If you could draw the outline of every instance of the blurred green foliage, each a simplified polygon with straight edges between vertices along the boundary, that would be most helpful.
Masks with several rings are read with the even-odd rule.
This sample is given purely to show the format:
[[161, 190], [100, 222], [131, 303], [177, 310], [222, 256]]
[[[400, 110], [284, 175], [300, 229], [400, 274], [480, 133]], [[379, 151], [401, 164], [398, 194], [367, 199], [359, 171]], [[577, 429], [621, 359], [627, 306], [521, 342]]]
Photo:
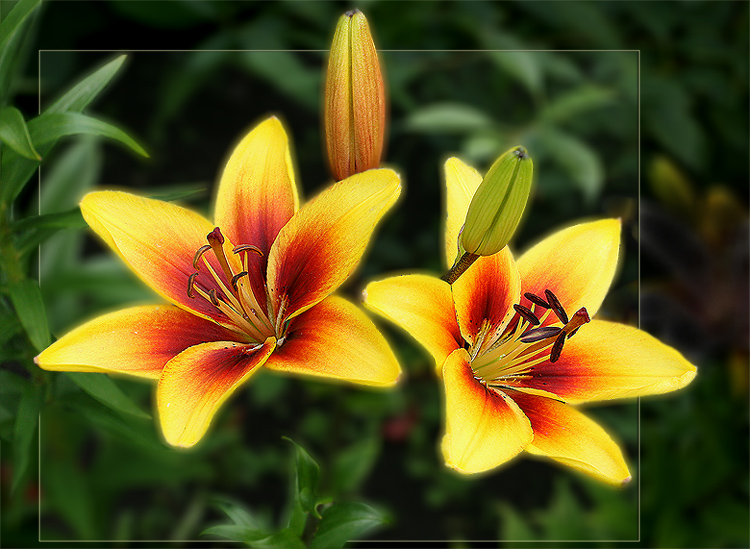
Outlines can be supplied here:
[[[0, 263], [0, 429], [3, 540], [8, 547], [31, 547], [43, 540], [188, 540], [229, 517], [236, 526], [251, 518], [264, 533], [283, 523], [289, 477], [289, 436], [319, 458], [319, 491], [343, 502], [366, 500], [385, 510], [394, 522], [374, 534], [383, 540], [586, 540], [608, 547], [627, 539], [645, 547], [731, 547], [748, 545], [748, 339], [747, 322], [748, 5], [740, 2], [363, 2], [357, 6], [366, 14], [381, 54], [390, 100], [390, 130], [385, 163], [400, 172], [406, 188], [392, 215], [383, 222], [363, 263], [343, 290], [356, 298], [366, 281], [400, 269], [441, 272], [442, 162], [454, 154], [484, 172], [498, 153], [520, 143], [535, 159], [536, 188], [513, 249], [521, 250], [547, 233], [578, 218], [620, 216], [625, 224], [621, 272], [600, 314], [622, 322], [637, 323], [639, 286], [644, 293], [643, 326], [686, 353], [699, 367], [699, 375], [688, 389], [661, 399], [599, 407], [587, 411], [620, 440], [636, 480], [617, 491], [548, 463], [524, 457], [482, 478], [459, 477], [446, 470], [438, 453], [442, 400], [429, 357], [403, 333], [382, 324], [407, 374], [396, 392], [375, 392], [261, 373], [217, 417], [207, 440], [191, 452], [165, 448], [151, 419], [150, 387], [127, 379], [47, 373], [30, 361], [49, 339], [104, 311], [157, 298], [86, 230], [76, 203], [92, 186], [115, 187], [182, 202], [205, 213], [228, 150], [252, 124], [273, 113], [281, 117], [290, 133], [300, 186], [308, 197], [328, 182], [320, 120], [323, 66], [336, 19], [350, 4], [333, 2], [230, 2], [190, 1], [0, 2], [0, 134], [2, 161], [2, 243], [12, 242], [18, 261]], [[649, 168], [665, 157], [682, 175]], [[37, 153], [42, 156], [41, 183], [36, 186]], [[115, 138], [131, 149], [112, 146], [101, 137]], [[75, 86], [94, 73], [93, 85]]]

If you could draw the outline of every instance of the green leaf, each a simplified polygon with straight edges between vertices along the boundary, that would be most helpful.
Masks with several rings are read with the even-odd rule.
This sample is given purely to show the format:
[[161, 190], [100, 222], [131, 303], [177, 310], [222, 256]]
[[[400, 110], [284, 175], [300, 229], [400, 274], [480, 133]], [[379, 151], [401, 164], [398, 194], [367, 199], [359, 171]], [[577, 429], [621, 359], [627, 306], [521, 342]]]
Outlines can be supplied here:
[[36, 350], [41, 351], [51, 344], [46, 314], [41, 292], [37, 281], [30, 279], [25, 279], [9, 285], [11, 301], [20, 321]]
[[145, 157], [149, 156], [142, 147], [120, 129], [110, 124], [83, 114], [71, 112], [55, 112], [47, 114], [42, 114], [29, 122], [29, 129], [33, 142], [37, 145], [43, 145], [57, 141], [61, 137], [71, 135], [85, 134], [105, 136], [120, 142], [127, 146], [135, 152]]
[[29, 217], [21, 220], [13, 224], [14, 231], [18, 232], [30, 229], [42, 229], [53, 228], [57, 229], [64, 228], [83, 228], [88, 226], [83, 218], [79, 206], [69, 211]]
[[514, 507], [504, 502], [502, 502], [498, 509], [501, 520], [501, 529], [499, 539], [506, 541], [531, 541], [537, 538], [529, 522], [516, 511]]
[[[79, 112], [85, 107], [101, 92], [117, 71], [126, 57], [121, 56], [95, 72], [76, 85], [45, 111], [44, 115], [67, 112]], [[8, 204], [14, 200], [37, 169], [38, 162], [27, 159], [9, 150], [8, 154], [3, 155], [0, 171], [3, 175], [3, 185], [0, 191], [0, 203]], [[34, 140], [34, 134], [32, 130], [32, 123], [42, 117], [37, 117], [29, 123], [29, 130], [36, 148], [43, 158], [50, 151], [54, 143], [50, 142], [43, 145]]]
[[66, 395], [61, 401], [64, 405], [85, 417], [88, 422], [103, 429], [107, 432], [115, 433], [119, 436], [151, 449], [158, 451], [164, 450], [164, 443], [158, 439], [154, 429], [153, 422], [139, 419], [134, 416], [125, 416], [100, 403], [86, 393], [79, 392]]
[[543, 535], [542, 539], [551, 540], [577, 540], [594, 539], [588, 523], [590, 519], [578, 499], [574, 494], [567, 478], [555, 483], [552, 499], [548, 508], [538, 513], [538, 522], [542, 528]]
[[375, 527], [386, 524], [390, 521], [383, 515], [366, 504], [360, 503], [335, 503], [324, 510], [314, 539], [311, 545], [311, 549], [331, 549], [343, 547], [346, 542], [359, 536]]
[[24, 37], [24, 26], [34, 11], [41, 4], [41, 0], [20, 0], [0, 24], [0, 101], [4, 98], [9, 87], [19, 49]]
[[199, 535], [213, 535], [225, 538], [234, 541], [249, 543], [250, 542], [260, 540], [269, 537], [265, 533], [254, 530], [251, 528], [239, 525], [216, 525], [203, 530]]
[[6, 107], [0, 110], [0, 141], [21, 155], [32, 160], [41, 160], [41, 157], [34, 147], [27, 125], [21, 112], [14, 107]]
[[314, 70], [302, 62], [298, 53], [287, 51], [245, 51], [240, 53], [240, 61], [243, 66], [265, 80], [271, 85], [312, 112], [318, 108], [318, 98], [322, 84], [322, 71]]
[[5, 400], [9, 394], [16, 393], [22, 393], [27, 386], [29, 381], [20, 375], [4, 369], [0, 369], [0, 395], [3, 395], [3, 400]]
[[18, 333], [24, 329], [20, 324], [14, 311], [8, 311], [4, 310], [0, 310], [0, 347], [4, 347], [5, 343]]
[[520, 83], [533, 95], [537, 95], [541, 93], [542, 87], [542, 73], [538, 62], [539, 58], [535, 54], [535, 52], [525, 51], [492, 51], [487, 53], [498, 67]]
[[248, 542], [248, 546], [255, 549], [306, 549], [306, 545], [302, 541], [290, 528], [286, 528], [277, 533], [262, 539]]
[[235, 525], [242, 526], [255, 529], [260, 530], [260, 527], [250, 513], [241, 506], [238, 502], [226, 497], [214, 497], [212, 503], [220, 508]]
[[141, 418], [150, 419], [150, 415], [143, 411], [116, 385], [114, 381], [105, 374], [75, 372], [77, 373], [65, 373], [69, 378], [88, 394], [103, 404], [119, 412]]
[[97, 182], [101, 171], [102, 159], [100, 141], [98, 137], [86, 135], [72, 141], [62, 154], [57, 154], [54, 162], [51, 166], [45, 165], [42, 175], [41, 194], [39, 201], [39, 213], [48, 214], [61, 212], [77, 206], [83, 194]]
[[197, 183], [195, 184], [183, 185], [183, 189], [149, 195], [149, 198], [169, 202], [183, 200], [186, 198], [193, 197], [205, 192], [207, 188], [205, 183]]
[[14, 467], [12, 486], [12, 491], [15, 491], [27, 468], [33, 435], [37, 426], [39, 413], [43, 402], [41, 387], [30, 383], [24, 388], [15, 421], [13, 436], [14, 443], [13, 447]]
[[46, 454], [42, 454], [43, 462], [40, 467], [42, 481], [45, 491], [45, 501], [49, 501], [50, 507], [56, 510], [61, 518], [73, 529], [72, 535], [79, 540], [94, 540], [99, 539], [99, 529], [103, 524], [96, 519], [97, 511], [103, 503], [94, 500], [95, 494], [90, 477], [82, 471], [74, 459], [44, 459]]
[[380, 437], [372, 435], [346, 448], [337, 454], [334, 463], [334, 476], [337, 493], [356, 491], [365, 479], [372, 468], [380, 451]]
[[309, 513], [317, 514], [316, 506], [318, 502], [317, 497], [317, 489], [319, 477], [319, 466], [307, 452], [306, 450], [287, 437], [282, 437], [294, 445], [296, 452], [295, 458], [296, 468], [295, 493], [295, 501], [299, 503], [304, 510]]
[[[81, 134], [100, 135], [119, 141], [140, 155], [149, 157], [142, 147], [120, 129], [110, 124], [83, 114], [72, 112], [53, 112], [43, 114], [31, 120], [28, 125], [29, 133], [34, 144], [42, 154], [46, 154], [58, 139], [64, 136]], [[29, 179], [37, 167], [37, 163], [21, 157], [15, 153], [11, 152], [2, 158], [2, 170], [7, 182], [2, 189], [2, 202], [9, 203], [14, 199]]]
[[532, 96], [538, 96], [542, 93], [543, 81], [543, 75], [541, 65], [544, 61], [544, 52], [521, 51], [528, 49], [527, 45], [509, 33], [484, 32], [478, 36], [485, 50], [507, 50], [505, 51], [487, 51], [487, 55], [500, 69], [527, 89]]
[[249, 547], [266, 548], [278, 547], [283, 548], [305, 548], [299, 537], [290, 528], [286, 528], [275, 534], [269, 535], [256, 521], [249, 512], [244, 509], [239, 503], [227, 498], [216, 498], [214, 502], [229, 518], [234, 523], [230, 525], [217, 525], [204, 530], [200, 535], [215, 535], [246, 543]]
[[548, 154], [567, 172], [569, 176], [582, 192], [586, 200], [590, 203], [597, 197], [601, 190], [604, 180], [604, 170], [596, 153], [587, 145], [570, 134], [559, 131], [548, 126], [538, 132], [539, 142], [544, 145]]
[[485, 128], [491, 128], [494, 124], [492, 118], [482, 111], [468, 105], [457, 103], [438, 103], [415, 110], [406, 120], [406, 128], [413, 131], [428, 133], [466, 133]]
[[614, 93], [610, 90], [604, 88], [592, 86], [582, 86], [573, 89], [566, 93], [560, 95], [543, 108], [539, 115], [539, 119], [549, 123], [558, 124], [572, 119], [587, 111], [596, 109], [611, 104], [614, 98]]
[[44, 111], [45, 113], [80, 112], [104, 89], [121, 67], [127, 56], [121, 55], [105, 65], [78, 83]]

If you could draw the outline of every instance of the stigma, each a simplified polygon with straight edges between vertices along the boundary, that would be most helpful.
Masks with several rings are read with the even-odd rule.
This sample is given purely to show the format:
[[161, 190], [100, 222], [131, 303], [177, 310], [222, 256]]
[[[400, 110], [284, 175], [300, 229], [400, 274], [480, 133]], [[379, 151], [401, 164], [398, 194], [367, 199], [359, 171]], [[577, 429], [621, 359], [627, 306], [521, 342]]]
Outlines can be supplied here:
[[[486, 385], [502, 387], [530, 374], [535, 366], [546, 361], [553, 363], [560, 359], [566, 340], [573, 336], [582, 326], [591, 321], [585, 306], [581, 308], [571, 316], [568, 315], [558, 298], [551, 290], [547, 289], [544, 297], [525, 292], [524, 296], [530, 302], [531, 308], [518, 304], [514, 305], [514, 315], [503, 332], [492, 342], [482, 341], [478, 347], [469, 350], [472, 358], [471, 366], [476, 379]], [[554, 314], [554, 322], [546, 322]]]
[[[192, 299], [202, 298], [210, 303], [218, 313], [213, 319], [223, 326], [237, 333], [250, 342], [261, 343], [268, 337], [276, 334], [276, 329], [260, 306], [249, 282], [248, 275], [250, 271], [248, 257], [251, 252], [262, 257], [262, 251], [254, 245], [245, 244], [234, 247], [231, 252], [239, 257], [230, 260], [224, 248], [225, 238], [217, 226], [206, 237], [207, 243], [199, 248], [195, 253], [192, 263], [195, 272], [188, 277], [187, 288], [187, 296]], [[211, 263], [207, 254], [213, 255], [220, 268], [218, 272]]]

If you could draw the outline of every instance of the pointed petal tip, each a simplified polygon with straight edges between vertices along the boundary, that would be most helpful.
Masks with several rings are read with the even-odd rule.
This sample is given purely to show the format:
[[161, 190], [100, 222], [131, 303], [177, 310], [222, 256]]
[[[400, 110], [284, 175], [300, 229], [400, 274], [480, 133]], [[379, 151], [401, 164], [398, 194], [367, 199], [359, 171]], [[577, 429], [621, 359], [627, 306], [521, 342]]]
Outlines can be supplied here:
[[630, 483], [632, 479], [632, 475], [630, 475], [621, 481], [621, 486], [624, 486]]
[[286, 132], [280, 119], [275, 114], [260, 123], [251, 130], [250, 135], [256, 132], [261, 133], [269, 132], [271, 138], [282, 139], [286, 142], [287, 138]]

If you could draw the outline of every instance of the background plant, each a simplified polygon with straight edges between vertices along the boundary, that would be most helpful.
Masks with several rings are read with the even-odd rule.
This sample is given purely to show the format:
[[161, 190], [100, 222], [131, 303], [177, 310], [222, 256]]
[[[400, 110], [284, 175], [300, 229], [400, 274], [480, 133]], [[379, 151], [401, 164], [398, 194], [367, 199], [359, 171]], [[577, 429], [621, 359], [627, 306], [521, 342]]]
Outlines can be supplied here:
[[[406, 188], [396, 212], [384, 224], [348, 292], [354, 297], [374, 275], [415, 267], [440, 273], [441, 163], [453, 153], [484, 171], [496, 154], [520, 142], [535, 156], [536, 192], [513, 248], [521, 249], [555, 227], [579, 217], [617, 215], [626, 222], [625, 263], [603, 310], [614, 320], [638, 321], [638, 237], [641, 243], [641, 289], [648, 298], [641, 310], [643, 326], [684, 351], [700, 368], [692, 387], [668, 399], [643, 402], [638, 431], [637, 404], [595, 408], [589, 412], [621, 438], [640, 487], [640, 529], [636, 483], [616, 492], [530, 458], [477, 481], [458, 478], [444, 469], [437, 450], [440, 398], [428, 358], [408, 337], [383, 325], [408, 373], [399, 393], [377, 394], [265, 375], [234, 400], [205, 444], [190, 454], [165, 449], [143, 413], [151, 409], [148, 386], [116, 378], [109, 387], [131, 404], [108, 408], [68, 376], [43, 374], [30, 361], [49, 331], [56, 335], [100, 311], [154, 298], [86, 232], [73, 207], [87, 186], [125, 187], [150, 196], [178, 198], [199, 209], [207, 207], [223, 155], [247, 127], [269, 113], [281, 114], [290, 130], [307, 197], [328, 181], [319, 119], [325, 51], [231, 52], [206, 50], [327, 50], [337, 16], [351, 6], [331, 2], [52, 2], [30, 9], [16, 48], [5, 48], [3, 88], [2, 107], [14, 105], [30, 127], [41, 94], [42, 113], [85, 76], [131, 49], [204, 50], [130, 53], [111, 85], [83, 112], [126, 128], [150, 154], [148, 162], [95, 136], [66, 137], [48, 152], [30, 137], [42, 160], [41, 213], [59, 216], [40, 220], [33, 168], [13, 202], [6, 202], [2, 221], [15, 246], [27, 243], [19, 264], [27, 293], [40, 276], [42, 299], [35, 299], [34, 337], [25, 330], [11, 291], [9, 263], [2, 265], [0, 419], [4, 542], [11, 547], [37, 544], [36, 408], [42, 411], [41, 539], [194, 539], [208, 526], [227, 519], [210, 501], [216, 495], [236, 498], [262, 522], [282, 523], [290, 466], [284, 432], [319, 458], [323, 491], [339, 499], [364, 498], [385, 507], [394, 522], [374, 535], [382, 539], [640, 539], [643, 546], [740, 546], [748, 544], [747, 351], [747, 274], [748, 13], [745, 3], [586, 2], [361, 3], [381, 50], [604, 50], [608, 51], [386, 51], [381, 54], [391, 101], [391, 133], [385, 162], [400, 170]], [[691, 207], [681, 208], [664, 177], [647, 169], [658, 154], [680, 169]], [[3, 193], [7, 187], [6, 157], [19, 154], [2, 135]], [[694, 298], [697, 286], [713, 289], [708, 300]], [[1, 2], [4, 26], [14, 2]], [[42, 246], [40, 272], [34, 245], [47, 236]], [[106, 52], [36, 50], [98, 49]], [[640, 167], [638, 143], [640, 89]]]

